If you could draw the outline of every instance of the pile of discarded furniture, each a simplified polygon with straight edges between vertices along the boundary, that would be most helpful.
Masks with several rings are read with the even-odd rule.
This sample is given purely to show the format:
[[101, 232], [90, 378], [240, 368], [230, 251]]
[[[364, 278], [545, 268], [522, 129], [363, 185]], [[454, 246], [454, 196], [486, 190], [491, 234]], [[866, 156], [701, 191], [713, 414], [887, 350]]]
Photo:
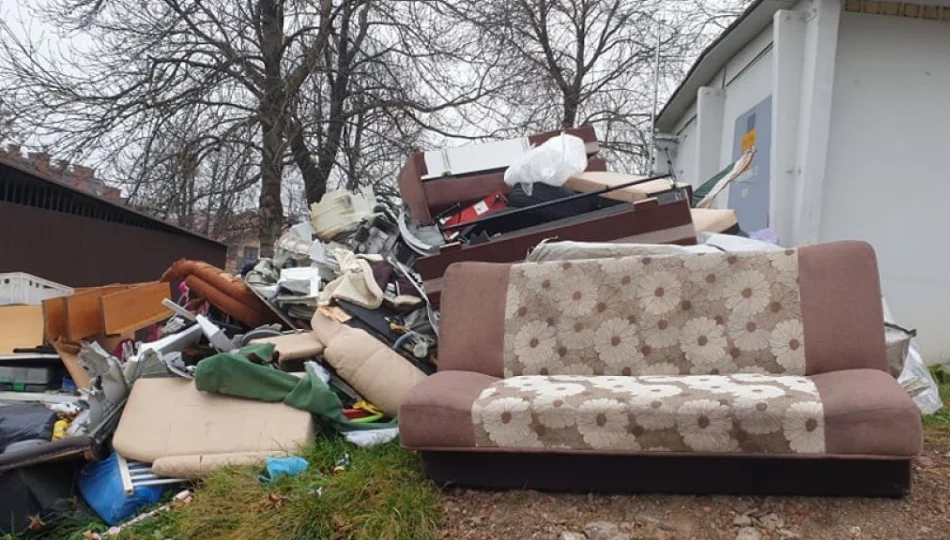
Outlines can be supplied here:
[[[793, 491], [800, 472], [864, 478], [867, 493], [893, 493], [907, 489], [907, 459], [920, 450], [918, 411], [941, 406], [933, 383], [910, 342], [913, 333], [885, 323], [872, 253], [862, 246], [815, 247], [794, 251], [744, 237], [732, 211], [710, 208], [716, 195], [746, 172], [751, 152], [695, 189], [667, 176], [643, 177], [607, 171], [591, 127], [478, 145], [413, 154], [398, 175], [401, 206], [377, 198], [371, 189], [331, 192], [311, 207], [311, 220], [287, 228], [270, 258], [251, 261], [234, 275], [201, 261], [178, 260], [153, 283], [119, 284], [76, 290], [23, 274], [0, 279], [0, 423], [0, 492], [20, 494], [1, 503], [0, 532], [16, 532], [67, 512], [62, 503], [78, 491], [103, 520], [115, 525], [161, 497], [164, 490], [200, 478], [223, 466], [264, 464], [288, 456], [316, 437], [335, 433], [363, 447], [400, 438], [407, 448], [423, 451], [428, 473], [437, 481], [501, 487], [613, 489], [630, 480], [624, 471], [657, 471], [639, 479], [642, 490], [675, 490], [688, 466], [714, 459], [719, 472], [759, 468]], [[732, 477], [715, 490], [741, 491], [755, 487]], [[695, 414], [690, 426], [681, 419], [684, 406]]]

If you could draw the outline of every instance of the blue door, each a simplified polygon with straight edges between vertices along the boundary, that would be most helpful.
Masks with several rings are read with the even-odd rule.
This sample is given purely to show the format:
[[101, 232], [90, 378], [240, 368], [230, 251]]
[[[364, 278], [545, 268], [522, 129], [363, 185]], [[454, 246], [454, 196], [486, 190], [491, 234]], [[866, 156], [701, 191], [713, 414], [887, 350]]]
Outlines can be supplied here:
[[735, 210], [741, 229], [749, 233], [769, 227], [770, 175], [771, 114], [771, 96], [737, 118], [735, 123], [733, 160], [738, 159], [749, 147], [756, 147], [756, 152], [748, 172], [729, 186], [729, 208]]

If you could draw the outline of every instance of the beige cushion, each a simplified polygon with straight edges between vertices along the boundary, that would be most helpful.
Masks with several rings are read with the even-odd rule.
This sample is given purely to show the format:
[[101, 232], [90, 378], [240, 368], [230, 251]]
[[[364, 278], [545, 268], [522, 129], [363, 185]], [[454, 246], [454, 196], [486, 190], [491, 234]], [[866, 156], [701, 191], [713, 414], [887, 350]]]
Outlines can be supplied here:
[[365, 331], [348, 327], [326, 317], [318, 312], [313, 319], [314, 332], [319, 338], [328, 340], [323, 357], [337, 372], [340, 377], [346, 381], [367, 400], [391, 417], [397, 417], [400, 406], [411, 388], [426, 377], [424, 373], [391, 349]]
[[402, 445], [416, 450], [462, 450], [577, 453], [619, 452], [628, 454], [699, 453], [737, 456], [763, 454], [806, 457], [841, 456], [874, 456], [903, 458], [920, 454], [922, 445], [919, 411], [894, 378], [878, 369], [852, 369], [806, 377], [768, 374], [642, 376], [520, 376], [502, 380], [474, 372], [440, 371], [416, 387], [406, 401], [400, 423]]
[[202, 456], [220, 454], [236, 454], [252, 452], [294, 451], [298, 446], [313, 441], [315, 434], [314, 421], [310, 413], [279, 403], [267, 403], [199, 392], [191, 381], [177, 378], [138, 379], [133, 387], [113, 439], [113, 447], [124, 458], [151, 463], [163, 458], [179, 456]]

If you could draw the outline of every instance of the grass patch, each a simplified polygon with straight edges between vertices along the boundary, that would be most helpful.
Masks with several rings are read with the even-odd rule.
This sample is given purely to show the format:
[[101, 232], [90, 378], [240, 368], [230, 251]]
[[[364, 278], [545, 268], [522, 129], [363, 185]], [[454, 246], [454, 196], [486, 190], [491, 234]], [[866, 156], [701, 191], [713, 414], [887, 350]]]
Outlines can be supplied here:
[[[306, 447], [300, 454], [310, 462], [309, 470], [294, 478], [286, 478], [267, 486], [258, 482], [259, 471], [252, 468], [233, 468], [215, 472], [196, 493], [193, 502], [179, 509], [167, 530], [163, 531], [168, 537], [187, 539], [248, 538], [325, 539], [417, 539], [436, 538], [439, 522], [437, 490], [422, 476], [418, 457], [403, 450], [395, 443], [369, 449], [360, 449], [338, 438], [320, 439], [314, 446]], [[345, 471], [333, 473], [335, 463], [346, 454], [350, 455], [350, 464]]]
[[[262, 485], [259, 480], [261, 469], [253, 467], [229, 468], [215, 472], [196, 489], [191, 503], [157, 515], [124, 530], [118, 539], [253, 539], [420, 540], [436, 538], [440, 519], [438, 490], [423, 476], [418, 456], [404, 450], [395, 442], [368, 449], [359, 448], [338, 437], [318, 439], [314, 445], [303, 448], [300, 453], [310, 464], [308, 470], [295, 478], [283, 478], [270, 485]], [[94, 517], [63, 518], [42, 533], [29, 535], [28, 539], [84, 540], [83, 533], [89, 531], [102, 533], [109, 527]], [[350, 463], [344, 471], [333, 473], [336, 462], [345, 455], [349, 455]], [[179, 490], [171, 487], [168, 498]]]
[[939, 384], [940, 396], [945, 406], [934, 414], [924, 417], [923, 421], [925, 441], [930, 444], [946, 445], [950, 445], [950, 402], [950, 371], [941, 366], [936, 366], [931, 370], [935, 380]]

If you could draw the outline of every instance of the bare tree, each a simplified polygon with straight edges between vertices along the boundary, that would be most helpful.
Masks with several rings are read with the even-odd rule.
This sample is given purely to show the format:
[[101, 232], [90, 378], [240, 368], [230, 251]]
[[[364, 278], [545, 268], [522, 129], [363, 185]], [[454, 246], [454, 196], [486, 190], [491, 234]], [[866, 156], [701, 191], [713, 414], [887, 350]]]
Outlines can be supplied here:
[[[679, 78], [702, 42], [708, 26], [720, 20], [721, 10], [710, 5], [709, 0], [682, 0], [673, 2], [616, 0], [458, 0], [453, 13], [464, 29], [478, 36], [480, 48], [497, 54], [504, 64], [495, 74], [506, 79], [506, 90], [479, 104], [487, 109], [495, 125], [505, 125], [511, 133], [593, 124], [608, 154], [622, 166], [638, 169], [646, 168], [650, 142], [650, 122], [657, 79], [665, 86]], [[657, 77], [656, 49], [660, 52], [660, 73]]]
[[14, 111], [2, 97], [0, 97], [0, 144], [19, 138], [15, 122], [16, 116]]
[[[450, 77], [428, 77], [422, 71], [444, 60], [457, 60], [465, 49], [464, 42], [435, 34], [439, 25], [418, 27], [417, 23], [438, 20], [439, 10], [396, 0], [246, 0], [239, 2], [224, 0], [52, 0], [41, 14], [55, 26], [92, 37], [89, 50], [51, 55], [38, 43], [24, 39], [0, 21], [0, 79], [6, 81], [12, 102], [24, 115], [25, 123], [35, 126], [34, 137], [74, 159], [92, 157], [117, 167], [114, 177], [130, 173], [134, 196], [167, 184], [165, 177], [172, 174], [179, 186], [165, 206], [187, 219], [205, 158], [221, 152], [254, 157], [256, 165], [232, 187], [236, 190], [253, 178], [260, 190], [258, 199], [261, 252], [269, 255], [284, 223], [282, 188], [288, 162], [296, 165], [311, 203], [321, 198], [331, 177], [341, 169], [340, 153], [343, 149], [351, 160], [363, 153], [353, 147], [370, 141], [366, 120], [377, 113], [391, 119], [389, 136], [396, 137], [401, 129], [393, 129], [399, 111], [414, 110], [411, 121], [424, 122], [419, 116], [477, 100], [486, 91], [477, 77], [472, 84], [444, 84]], [[428, 47], [447, 45], [442, 53]]]

